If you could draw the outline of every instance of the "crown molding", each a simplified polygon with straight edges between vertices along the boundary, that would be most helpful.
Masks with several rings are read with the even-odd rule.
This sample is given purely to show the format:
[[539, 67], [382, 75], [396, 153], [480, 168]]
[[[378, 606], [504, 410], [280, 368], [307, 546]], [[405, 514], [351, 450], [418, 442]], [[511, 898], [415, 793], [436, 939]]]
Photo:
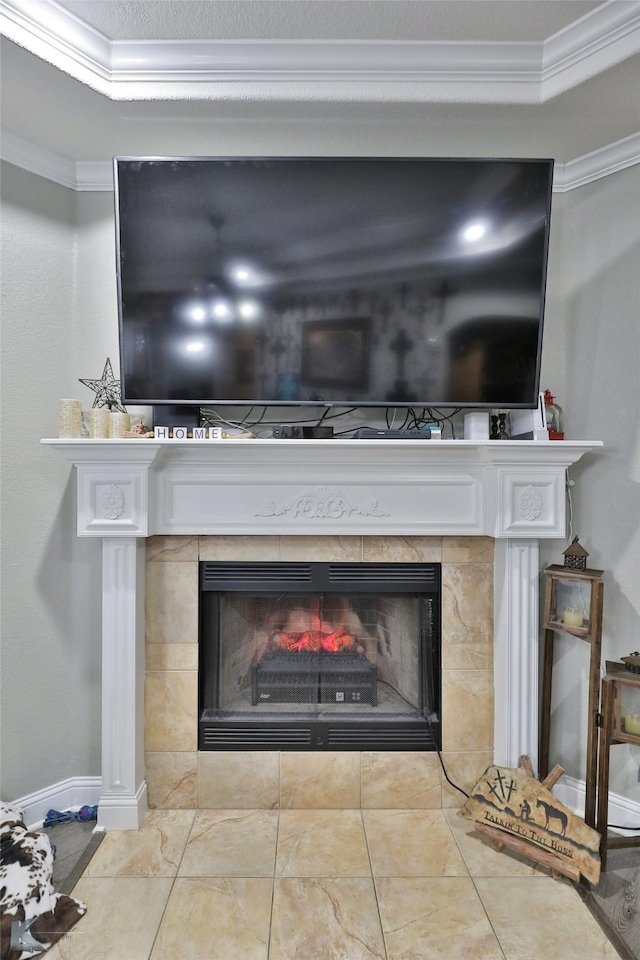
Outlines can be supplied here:
[[[98, 161], [74, 161], [46, 148], [36, 145], [5, 128], [1, 128], [0, 143], [0, 159], [13, 164], [63, 186], [81, 192], [113, 192], [113, 171], [112, 160]], [[554, 169], [553, 193], [564, 193], [608, 176], [640, 162], [640, 132], [565, 163], [556, 163]]]
[[50, 149], [36, 144], [4, 127], [0, 127], [0, 159], [62, 186], [78, 192], [114, 192], [112, 161], [75, 161]]
[[640, 52], [640, 4], [635, 0], [609, 1], [544, 41], [543, 48], [541, 80], [544, 92], [543, 102], [579, 84]]
[[20, 46], [83, 83], [109, 97], [111, 82], [111, 43], [109, 39], [51, 0], [0, 0], [0, 33]]
[[113, 162], [109, 161], [77, 161], [75, 165], [76, 169], [76, 182], [75, 189], [79, 192], [113, 192], [114, 188], [113, 173]]
[[608, 176], [636, 164], [640, 163], [640, 132], [626, 138], [577, 158], [562, 165], [556, 165], [554, 172], [554, 192], [563, 193], [567, 192]]
[[51, 0], [0, 0], [0, 31], [10, 39], [112, 100], [256, 98], [277, 99], [325, 99], [351, 101], [364, 99], [424, 101], [542, 103], [640, 51], [640, 0], [611, 0], [543, 42], [310, 41], [270, 41], [264, 40], [112, 41]]
[[77, 166], [74, 161], [47, 148], [37, 145], [2, 126], [0, 137], [0, 159], [10, 163], [46, 179], [71, 189], [78, 190]]

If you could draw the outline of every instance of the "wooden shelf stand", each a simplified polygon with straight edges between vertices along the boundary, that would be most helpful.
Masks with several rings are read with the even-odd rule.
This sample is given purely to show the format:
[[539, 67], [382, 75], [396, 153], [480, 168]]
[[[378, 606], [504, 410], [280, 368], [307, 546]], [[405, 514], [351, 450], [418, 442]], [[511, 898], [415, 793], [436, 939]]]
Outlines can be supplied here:
[[545, 570], [546, 579], [544, 613], [544, 655], [539, 760], [540, 776], [543, 780], [549, 773], [549, 756], [554, 648], [557, 633], [573, 637], [589, 644], [588, 717], [586, 753], [586, 770], [585, 821], [588, 826], [595, 827], [598, 753], [598, 721], [599, 709], [603, 592], [603, 571], [592, 569], [577, 569], [553, 564]]
[[601, 836], [601, 860], [602, 870], [606, 869], [607, 853], [609, 849], [640, 846], [640, 836], [610, 836], [608, 829], [609, 780], [611, 746], [616, 744], [629, 743], [640, 746], [640, 726], [637, 732], [628, 732], [626, 726], [628, 721], [623, 702], [630, 694], [635, 700], [634, 723], [640, 721], [640, 675], [629, 672], [619, 663], [607, 661], [607, 672], [602, 681], [602, 725], [600, 729], [600, 744], [598, 782], [597, 829]]

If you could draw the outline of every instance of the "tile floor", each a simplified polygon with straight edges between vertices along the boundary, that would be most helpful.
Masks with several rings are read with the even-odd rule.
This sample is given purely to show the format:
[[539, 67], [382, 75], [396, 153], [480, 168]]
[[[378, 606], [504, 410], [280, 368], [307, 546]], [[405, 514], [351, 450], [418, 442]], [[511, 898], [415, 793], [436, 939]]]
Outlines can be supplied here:
[[88, 911], [69, 935], [47, 954], [48, 960], [575, 960], [613, 960], [619, 956], [570, 883], [551, 879], [544, 871], [509, 853], [493, 851], [454, 810], [342, 810], [182, 810], [149, 812], [140, 831], [107, 833], [73, 893], [88, 904]]

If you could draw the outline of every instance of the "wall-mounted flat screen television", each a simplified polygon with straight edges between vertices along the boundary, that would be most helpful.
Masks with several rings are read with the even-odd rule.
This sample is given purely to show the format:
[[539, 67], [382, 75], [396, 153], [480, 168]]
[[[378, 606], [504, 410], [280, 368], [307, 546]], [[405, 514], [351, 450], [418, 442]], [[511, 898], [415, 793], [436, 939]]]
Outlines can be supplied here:
[[114, 162], [117, 224], [117, 260], [122, 390], [124, 402], [144, 404], [290, 404], [513, 408], [537, 406], [548, 250], [553, 160], [524, 159], [329, 158], [116, 158]]

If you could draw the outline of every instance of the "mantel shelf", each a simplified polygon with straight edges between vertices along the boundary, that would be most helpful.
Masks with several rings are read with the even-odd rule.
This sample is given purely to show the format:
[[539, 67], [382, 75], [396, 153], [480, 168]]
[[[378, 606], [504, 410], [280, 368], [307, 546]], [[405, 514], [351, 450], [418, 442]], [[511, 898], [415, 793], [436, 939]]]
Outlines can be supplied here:
[[600, 440], [542, 442], [530, 440], [506, 441], [434, 440], [296, 439], [261, 439], [183, 440], [143, 438], [111, 439], [88, 439], [44, 438], [40, 443], [56, 448], [71, 462], [92, 458], [104, 460], [133, 457], [146, 450], [145, 459], [153, 452], [150, 461], [160, 451], [178, 450], [201, 451], [204, 459], [214, 451], [230, 450], [261, 451], [260, 456], [269, 456], [268, 451], [279, 458], [284, 450], [301, 458], [314, 450], [321, 456], [365, 454], [376, 452], [376, 459], [387, 458], [390, 453], [403, 458], [410, 451], [441, 460], [462, 455], [469, 456], [488, 463], [522, 461], [548, 463], [575, 462], [585, 453], [604, 446]]

